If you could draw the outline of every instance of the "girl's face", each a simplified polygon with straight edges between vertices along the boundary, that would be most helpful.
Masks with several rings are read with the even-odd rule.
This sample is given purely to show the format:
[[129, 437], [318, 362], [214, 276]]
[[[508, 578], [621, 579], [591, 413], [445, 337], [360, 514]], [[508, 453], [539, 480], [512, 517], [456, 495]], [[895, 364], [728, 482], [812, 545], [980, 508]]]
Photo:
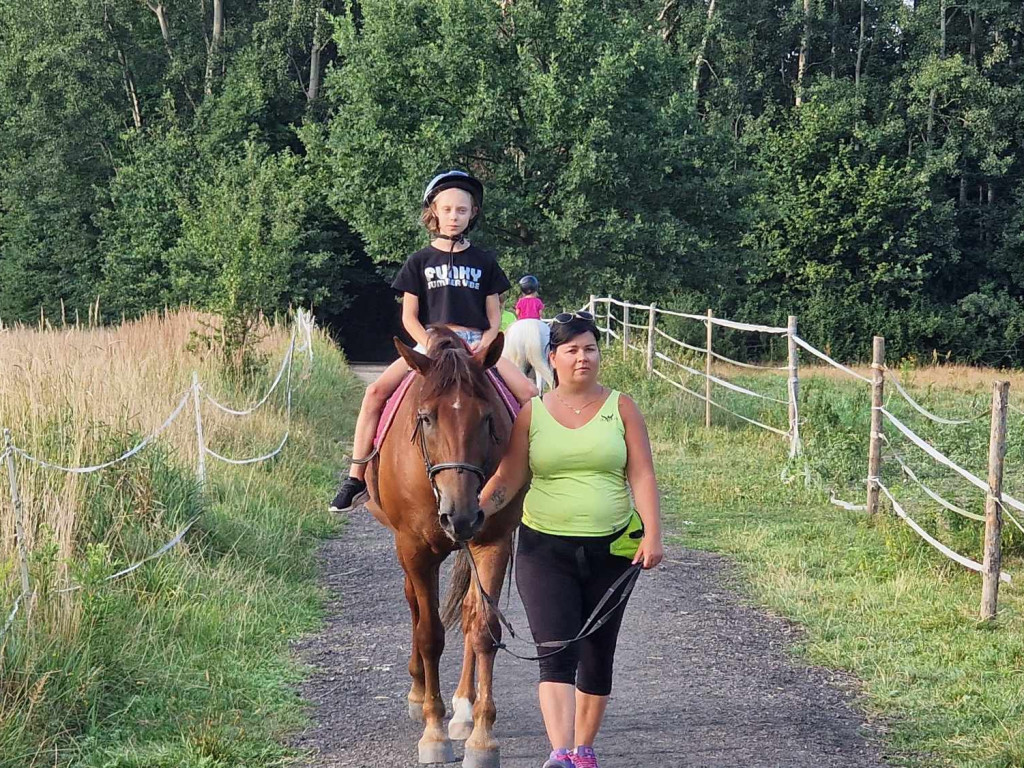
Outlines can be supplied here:
[[593, 383], [597, 380], [600, 365], [600, 352], [597, 340], [592, 333], [588, 331], [573, 338], [568, 342], [561, 345], [549, 355], [550, 362], [557, 374], [559, 383], [571, 383], [575, 385], [585, 385]]
[[438, 226], [440, 234], [455, 236], [465, 231], [475, 211], [473, 199], [469, 192], [456, 188], [451, 188], [442, 191], [436, 196], [433, 203], [434, 211], [438, 221]]

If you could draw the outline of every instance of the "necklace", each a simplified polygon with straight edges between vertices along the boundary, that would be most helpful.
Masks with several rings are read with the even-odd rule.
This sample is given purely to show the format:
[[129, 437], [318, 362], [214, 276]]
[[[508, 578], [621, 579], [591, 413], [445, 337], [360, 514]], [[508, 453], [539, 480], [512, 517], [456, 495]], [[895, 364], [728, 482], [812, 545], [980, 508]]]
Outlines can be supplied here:
[[604, 394], [604, 387], [601, 387], [601, 394], [597, 397], [589, 401], [579, 408], [574, 407], [568, 403], [558, 394], [557, 390], [552, 390], [557, 400], [564, 406], [575, 413], [577, 415], [581, 415], [584, 410], [591, 405], [601, 399]]

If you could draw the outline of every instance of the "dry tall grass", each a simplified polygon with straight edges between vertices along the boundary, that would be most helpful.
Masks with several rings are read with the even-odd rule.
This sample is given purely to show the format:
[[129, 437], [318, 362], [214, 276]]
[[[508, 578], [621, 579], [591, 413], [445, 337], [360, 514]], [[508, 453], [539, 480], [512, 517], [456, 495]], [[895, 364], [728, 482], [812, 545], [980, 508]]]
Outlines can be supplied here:
[[[66, 466], [94, 465], [113, 458], [158, 428], [190, 389], [193, 369], [205, 385], [214, 387], [216, 361], [189, 348], [193, 331], [201, 331], [210, 319], [191, 310], [153, 315], [115, 327], [38, 330], [13, 326], [0, 330], [0, 428], [10, 428], [15, 444], [35, 457]], [[18, 478], [26, 516], [26, 539], [30, 551], [37, 549], [44, 534], [50, 547], [55, 547], [56, 582], [68, 579], [68, 562], [84, 547], [88, 525], [83, 512], [88, 479], [83, 476], [53, 471], [19, 460]], [[283, 410], [285, 382], [266, 404], [250, 416], [238, 418], [205, 404], [202, 417], [208, 446], [229, 456], [247, 457], [267, 452], [277, 445], [286, 427]], [[198, 455], [193, 404], [189, 402], [172, 426], [157, 441], [175, 452], [176, 462], [195, 467]], [[0, 557], [8, 586], [0, 592], [10, 597], [17, 589], [13, 511], [4, 471], [0, 499]], [[290, 326], [265, 327], [261, 347], [273, 376], [288, 347]], [[237, 394], [210, 393], [229, 406], [242, 409], [250, 403], [233, 402]], [[159, 524], [162, 509], [134, 510]], [[300, 374], [303, 360], [296, 355], [292, 376]]]

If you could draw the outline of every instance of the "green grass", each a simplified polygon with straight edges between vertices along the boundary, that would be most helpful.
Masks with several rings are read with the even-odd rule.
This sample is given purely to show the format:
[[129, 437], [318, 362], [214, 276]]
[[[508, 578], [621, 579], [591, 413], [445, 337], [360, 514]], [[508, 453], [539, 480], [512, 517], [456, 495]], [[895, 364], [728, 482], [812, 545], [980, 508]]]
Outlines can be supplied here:
[[[211, 465], [207, 495], [201, 506], [190, 467], [158, 448], [90, 479], [89, 539], [108, 543], [81, 551], [75, 578], [88, 585], [154, 549], [198, 510], [204, 514], [184, 545], [119, 583], [88, 590], [75, 603], [79, 618], [72, 632], [12, 633], [0, 655], [0, 766], [79, 766], [91, 768], [216, 768], [279, 765], [290, 755], [283, 745], [304, 716], [293, 686], [301, 674], [287, 654], [287, 642], [317, 625], [320, 608], [313, 556], [317, 538], [335, 533], [337, 523], [322, 510], [342, 457], [335, 438], [350, 434], [361, 386], [351, 378], [338, 351], [320, 344], [314, 374], [297, 389], [292, 437], [280, 460], [247, 469]], [[805, 382], [801, 396], [809, 486], [794, 464], [788, 484], [779, 479], [786, 457], [784, 440], [716, 412], [716, 428], [704, 430], [702, 404], [608, 355], [607, 381], [635, 396], [649, 420], [666, 510], [686, 546], [724, 552], [738, 565], [751, 600], [807, 628], [796, 651], [812, 662], [851, 671], [863, 683], [863, 709], [887, 726], [888, 752], [901, 764], [1024, 766], [1024, 622], [1018, 586], [1001, 588], [999, 620], [990, 626], [976, 621], [981, 580], [934, 551], [887, 510], [875, 520], [829, 505], [826, 488], [859, 502], [866, 468], [867, 396], [863, 388], [823, 379]], [[960, 552], [979, 557], [980, 526], [935, 508], [888, 463], [882, 476], [917, 521]], [[926, 426], [894, 402], [899, 417], [977, 474], [984, 474], [988, 422], [950, 429]], [[892, 443], [937, 490], [978, 512], [981, 499], [946, 471], [936, 469], [903, 442]], [[785, 427], [784, 406], [753, 403], [719, 389], [716, 398], [750, 417]], [[1024, 488], [1022, 430], [1011, 430], [1007, 464], [1007, 489]], [[943, 413], [969, 412], [985, 397], [936, 391], [925, 402]], [[1008, 532], [1006, 570], [1024, 580], [1021, 535]], [[784, 396], [781, 380], [755, 375], [739, 379], [756, 390]], [[34, 583], [47, 584], [48, 547], [40, 546], [33, 557]], [[251, 451], [241, 429], [236, 444], [223, 446], [238, 456]], [[123, 435], [110, 450], [132, 444], [137, 436]], [[60, 622], [39, 620], [50, 631]]]
[[[977, 621], [982, 578], [950, 561], [926, 544], [885, 506], [876, 520], [829, 504], [826, 488], [835, 487], [842, 498], [863, 503], [868, 421], [867, 395], [863, 387], [827, 380], [805, 383], [801, 416], [812, 482], [806, 487], [802, 476], [785, 484], [779, 478], [787, 459], [785, 440], [715, 412], [716, 428], [703, 429], [703, 404], [656, 379], [651, 382], [635, 363], [624, 364], [607, 356], [606, 382], [633, 395], [648, 418], [664, 500], [664, 511], [685, 546], [725, 553], [738, 565], [744, 588], [754, 602], [806, 629], [795, 651], [812, 663], [850, 671], [863, 683], [861, 704], [870, 718], [885, 722], [887, 754], [898, 764], [1003, 767], [1024, 766], [1024, 608], [1017, 583], [1000, 588], [1000, 618], [990, 626]], [[980, 559], [982, 526], [945, 512], [900, 480], [898, 468], [889, 461], [882, 477], [914, 518], [938, 538], [973, 559]], [[967, 427], [926, 427], [893, 401], [891, 407], [902, 420], [983, 478], [987, 452], [987, 419]], [[980, 512], [984, 498], [895, 438], [892, 445], [931, 483]], [[715, 397], [746, 414], [785, 427], [785, 405], [753, 406], [716, 388]], [[979, 396], [950, 394], [926, 402], [942, 413], [966, 413]], [[1004, 569], [1024, 580], [1020, 532], [1008, 533]], [[1009, 490], [1020, 478], [1021, 429], [1012, 430], [1006, 468]], [[741, 378], [750, 388], [779, 395], [785, 384], [761, 374]]]
[[[361, 389], [336, 349], [319, 341], [311, 378], [296, 385], [291, 438], [279, 459], [245, 468], [211, 463], [205, 499], [200, 500], [191, 468], [157, 446], [119, 467], [91, 477], [88, 525], [112, 543], [83, 551], [75, 576], [89, 587], [76, 599], [77, 623], [62, 634], [54, 595], [40, 601], [40, 611], [52, 610], [55, 616], [35, 616], [30, 630], [19, 624], [2, 648], [0, 686], [0, 767], [77, 766], [84, 768], [215, 768], [280, 764], [289, 753], [282, 743], [303, 721], [303, 709], [294, 688], [301, 674], [288, 652], [288, 641], [316, 627], [322, 610], [313, 555], [318, 538], [337, 533], [338, 522], [324, 511], [343, 452], [335, 440], [350, 435]], [[182, 545], [121, 581], [95, 587], [101, 577], [153, 550], [200, 510], [203, 516]], [[33, 555], [34, 584], [47, 585], [48, 555], [44, 545]], [[253, 449], [241, 427], [229, 455], [248, 455]], [[131, 522], [112, 539], [107, 528], [128, 510]]]

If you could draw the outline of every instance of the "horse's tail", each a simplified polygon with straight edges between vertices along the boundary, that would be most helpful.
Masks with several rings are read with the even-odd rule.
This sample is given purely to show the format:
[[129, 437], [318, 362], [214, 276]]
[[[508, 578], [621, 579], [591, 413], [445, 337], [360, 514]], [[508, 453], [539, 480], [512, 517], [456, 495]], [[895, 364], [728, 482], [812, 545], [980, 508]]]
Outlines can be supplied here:
[[444, 627], [448, 630], [455, 626], [461, 616], [462, 603], [469, 589], [471, 581], [471, 569], [467, 552], [461, 548], [457, 553], [453, 567], [444, 603], [441, 609], [440, 617]]
[[527, 352], [527, 356], [531, 366], [552, 389], [554, 385], [554, 376], [547, 358], [550, 331], [541, 321], [537, 321], [541, 326], [538, 331], [537, 343], [530, 346]]

